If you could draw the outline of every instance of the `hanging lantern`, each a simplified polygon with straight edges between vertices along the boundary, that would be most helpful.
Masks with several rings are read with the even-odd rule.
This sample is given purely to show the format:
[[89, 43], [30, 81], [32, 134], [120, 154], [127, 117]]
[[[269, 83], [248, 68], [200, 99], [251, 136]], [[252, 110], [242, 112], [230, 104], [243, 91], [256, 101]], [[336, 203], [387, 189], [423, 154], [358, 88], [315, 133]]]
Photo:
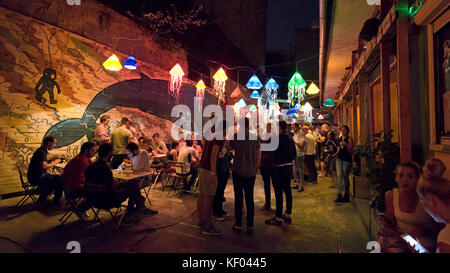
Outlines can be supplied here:
[[123, 64], [124, 67], [131, 70], [134, 70], [138, 68], [138, 64], [135, 58], [133, 57], [135, 56], [130, 55], [125, 61]]
[[108, 58], [103, 64], [103, 65], [107, 70], [114, 71], [118, 71], [122, 69], [122, 66], [118, 58], [114, 53], [113, 55]]
[[335, 104], [331, 98], [329, 98], [324, 102], [324, 106], [328, 107], [332, 107], [336, 105]]
[[239, 84], [230, 95], [230, 98], [234, 98], [232, 99], [239, 98], [244, 98], [245, 96], [242, 92], [239, 87]]
[[182, 85], [182, 77], [185, 75], [180, 65], [178, 63], [169, 71], [171, 78], [169, 85], [169, 94], [174, 97], [175, 97], [175, 101], [178, 101], [179, 95]]
[[309, 95], [315, 95], [319, 94], [320, 90], [319, 89], [314, 83], [313, 81], [305, 92]]
[[320, 114], [319, 113], [318, 120], [323, 120], [324, 118], [322, 114]]
[[252, 90], [256, 90], [262, 88], [263, 86], [259, 79], [256, 75], [253, 75], [249, 80], [246, 85], [247, 88]]
[[237, 103], [238, 105], [238, 106], [242, 108], [247, 106], [247, 105], [243, 99], [242, 99]]
[[308, 122], [312, 122], [312, 118], [311, 117], [307, 117], [306, 120]]
[[258, 91], [256, 90], [254, 90], [250, 96], [252, 98], [260, 98], [261, 97]]
[[296, 114], [295, 113], [292, 117], [293, 121], [294, 120], [298, 119], [298, 115]]
[[279, 86], [273, 78], [270, 78], [268, 82], [266, 83], [265, 87], [267, 95], [267, 97], [269, 101], [273, 101], [277, 99], [277, 91], [279, 87]]
[[249, 110], [253, 112], [257, 111], [257, 107], [256, 106], [252, 104], [253, 105], [251, 105]]
[[295, 72], [288, 84], [289, 91], [288, 94], [288, 98], [290, 102], [291, 106], [292, 104], [293, 106], [296, 101], [300, 102], [306, 99], [305, 89], [306, 85], [306, 83], [302, 77], [299, 72]]
[[206, 87], [203, 81], [201, 80], [197, 83], [196, 88], [196, 96], [198, 97], [202, 97], [202, 101], [204, 97], [204, 92]]
[[304, 110], [304, 113], [306, 117], [312, 117], [312, 111], [313, 107], [308, 103], [310, 102], [305, 102], [307, 103], [303, 106]]
[[225, 73], [225, 72], [221, 67], [215, 74], [213, 77], [215, 81], [214, 83], [214, 87], [215, 95], [218, 96], [218, 102], [220, 105], [220, 101], [224, 101], [225, 93], [225, 85], [226, 81], [228, 78]]
[[298, 103], [293, 107], [296, 109], [303, 111], [302, 106]]

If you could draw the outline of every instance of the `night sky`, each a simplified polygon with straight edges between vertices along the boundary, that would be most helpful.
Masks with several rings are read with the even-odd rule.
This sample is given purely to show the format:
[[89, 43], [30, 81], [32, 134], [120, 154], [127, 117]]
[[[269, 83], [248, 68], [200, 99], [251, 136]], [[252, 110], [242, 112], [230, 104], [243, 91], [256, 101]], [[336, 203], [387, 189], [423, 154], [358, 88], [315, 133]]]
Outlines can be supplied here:
[[295, 29], [301, 27], [306, 27], [310, 26], [314, 20], [318, 21], [319, 17], [319, 4], [317, 0], [268, 0], [267, 31], [267, 48], [270, 49], [288, 46], [289, 39], [288, 37], [293, 35]]

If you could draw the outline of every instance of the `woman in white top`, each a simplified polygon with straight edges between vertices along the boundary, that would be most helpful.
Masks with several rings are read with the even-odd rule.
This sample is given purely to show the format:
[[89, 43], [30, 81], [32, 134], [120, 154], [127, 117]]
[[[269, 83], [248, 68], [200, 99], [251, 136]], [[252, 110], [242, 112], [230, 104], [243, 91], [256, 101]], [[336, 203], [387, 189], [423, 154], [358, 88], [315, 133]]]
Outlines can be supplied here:
[[428, 214], [438, 223], [446, 224], [445, 226], [440, 232], [437, 238], [437, 245], [438, 247], [436, 252], [445, 253], [450, 253], [450, 181], [443, 177], [446, 168], [442, 161], [438, 159], [430, 159], [424, 168], [424, 174], [420, 180], [417, 187], [417, 191], [420, 197], [420, 200]]
[[421, 172], [420, 166], [412, 162], [405, 162], [398, 165], [395, 172], [396, 181], [399, 187], [385, 193], [386, 211], [386, 215], [392, 222], [396, 231], [400, 234], [408, 234], [417, 240], [419, 240], [426, 249], [435, 249], [435, 225], [432, 220], [432, 218], [428, 215], [420, 202], [416, 189]]

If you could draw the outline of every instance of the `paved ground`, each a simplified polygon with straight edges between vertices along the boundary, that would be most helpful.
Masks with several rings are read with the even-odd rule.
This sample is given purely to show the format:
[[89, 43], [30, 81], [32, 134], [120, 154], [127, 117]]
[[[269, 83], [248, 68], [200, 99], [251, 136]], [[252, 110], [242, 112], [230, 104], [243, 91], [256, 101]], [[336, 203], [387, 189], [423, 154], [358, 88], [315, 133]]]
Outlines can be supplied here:
[[[18, 198], [0, 201], [0, 252], [68, 252], [65, 247], [69, 241], [80, 241], [82, 252], [192, 252], [196, 253], [219, 252], [277, 252], [312, 253], [337, 252], [337, 241], [341, 240], [342, 252], [366, 252], [365, 247], [368, 241], [368, 235], [356, 210], [351, 203], [339, 205], [333, 203], [336, 190], [328, 188], [330, 181], [325, 178], [319, 179], [318, 185], [307, 185], [303, 193], [293, 191], [293, 225], [278, 227], [265, 225], [264, 220], [274, 215], [270, 213], [263, 214], [258, 209], [265, 203], [261, 177], [258, 176], [255, 189], [255, 231], [254, 235], [236, 234], [232, 231], [234, 205], [232, 184], [230, 179], [226, 192], [225, 209], [233, 215], [224, 221], [214, 223], [223, 233], [218, 237], [203, 237], [197, 228], [196, 198], [194, 196], [170, 194], [155, 189], [151, 194], [154, 209], [159, 210], [159, 214], [142, 220], [137, 226], [120, 231], [113, 228], [105, 239], [101, 227], [88, 231], [74, 216], [63, 227], [58, 227], [58, 218], [64, 213], [43, 209], [37, 209], [30, 202], [17, 211], [12, 207], [18, 202]], [[104, 214], [104, 219], [110, 219]], [[272, 200], [274, 206], [274, 196]]]

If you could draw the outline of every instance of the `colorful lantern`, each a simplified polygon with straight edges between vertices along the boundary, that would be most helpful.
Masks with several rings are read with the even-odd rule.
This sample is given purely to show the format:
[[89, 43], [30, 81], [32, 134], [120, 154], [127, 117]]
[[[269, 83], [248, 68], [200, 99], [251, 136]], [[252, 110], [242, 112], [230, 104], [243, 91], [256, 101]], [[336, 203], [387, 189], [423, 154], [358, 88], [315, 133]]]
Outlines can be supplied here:
[[290, 100], [291, 106], [292, 104], [293, 106], [296, 101], [300, 102], [306, 99], [305, 89], [306, 85], [306, 83], [302, 77], [299, 72], [295, 72], [288, 84], [289, 91], [288, 94], [288, 99]]
[[314, 83], [313, 81], [305, 92], [309, 95], [315, 95], [319, 94], [320, 90], [319, 89]]
[[312, 122], [312, 118], [311, 117], [307, 117], [306, 120], [308, 122]]
[[250, 96], [252, 98], [260, 98], [261, 97], [258, 91], [256, 90], [254, 90]]
[[197, 83], [196, 88], [196, 96], [198, 97], [202, 97], [203, 100], [204, 97], [204, 92], [206, 87], [203, 81], [201, 80]]
[[322, 114], [320, 114], [319, 113], [318, 120], [323, 120], [324, 118]]
[[243, 99], [241, 99], [238, 103], [237, 102], [238, 106], [242, 108], [242, 107], [246, 107], [247, 105]]
[[182, 77], [185, 75], [180, 65], [178, 63], [170, 70], [169, 74], [170, 72], [171, 79], [169, 83], [169, 94], [174, 97], [175, 97], [175, 101], [178, 101], [179, 95], [182, 85]]
[[331, 98], [329, 98], [324, 102], [324, 106], [328, 107], [332, 107], [336, 105], [335, 104]]
[[114, 53], [113, 55], [108, 58], [103, 64], [103, 65], [107, 70], [114, 71], [118, 71], [122, 69], [122, 66], [118, 58]]
[[256, 106], [252, 104], [253, 105], [251, 105], [249, 110], [253, 112], [256, 111], [257, 111], [257, 107]]
[[262, 88], [263, 86], [259, 79], [256, 75], [253, 75], [249, 80], [246, 85], [247, 88], [252, 90], [256, 90]]
[[225, 73], [225, 72], [221, 67], [215, 74], [213, 77], [215, 81], [214, 83], [214, 87], [215, 95], [218, 96], [218, 102], [220, 105], [220, 101], [224, 101], [225, 93], [225, 85], [226, 81], [228, 78]]
[[267, 95], [267, 97], [269, 101], [273, 101], [277, 99], [277, 91], [279, 87], [279, 86], [273, 78], [270, 78], [268, 82], [266, 83], [265, 87]]
[[313, 107], [308, 103], [310, 102], [306, 102], [306, 103], [303, 107], [305, 116], [308, 117], [312, 117], [312, 111]]
[[138, 64], [135, 58], [133, 57], [135, 56], [130, 55], [125, 61], [123, 64], [124, 67], [131, 70], [134, 70], [138, 68]]
[[239, 84], [230, 95], [230, 98], [234, 98], [232, 99], [239, 98], [244, 98], [245, 96], [242, 92], [239, 87]]

